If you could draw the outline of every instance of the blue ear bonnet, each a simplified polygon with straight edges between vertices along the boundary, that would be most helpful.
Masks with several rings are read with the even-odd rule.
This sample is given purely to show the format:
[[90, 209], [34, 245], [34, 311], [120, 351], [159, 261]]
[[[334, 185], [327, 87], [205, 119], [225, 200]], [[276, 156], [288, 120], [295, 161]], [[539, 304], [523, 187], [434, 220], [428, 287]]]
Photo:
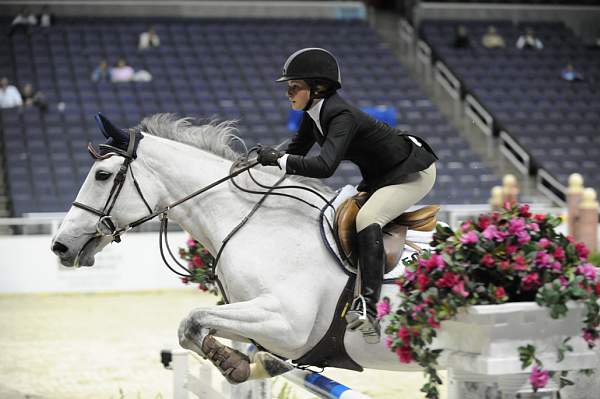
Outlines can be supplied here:
[[[127, 154], [130, 138], [129, 130], [116, 127], [113, 123], [100, 113], [95, 116], [95, 119], [101, 132], [107, 140], [106, 143], [99, 145], [99, 155], [105, 155], [112, 152], [116, 152], [122, 154]], [[143, 136], [141, 132], [138, 128], [135, 135], [135, 141], [133, 151], [131, 155], [134, 160], [137, 156], [137, 147]]]

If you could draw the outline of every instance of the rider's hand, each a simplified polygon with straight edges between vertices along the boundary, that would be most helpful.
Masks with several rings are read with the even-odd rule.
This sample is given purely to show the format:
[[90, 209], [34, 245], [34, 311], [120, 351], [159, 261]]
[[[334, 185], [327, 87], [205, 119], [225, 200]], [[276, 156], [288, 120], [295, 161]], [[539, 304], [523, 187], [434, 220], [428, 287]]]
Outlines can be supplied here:
[[261, 165], [266, 166], [279, 166], [277, 161], [280, 157], [284, 155], [285, 153], [276, 149], [272, 147], [263, 147], [258, 150], [257, 155], [257, 160]]

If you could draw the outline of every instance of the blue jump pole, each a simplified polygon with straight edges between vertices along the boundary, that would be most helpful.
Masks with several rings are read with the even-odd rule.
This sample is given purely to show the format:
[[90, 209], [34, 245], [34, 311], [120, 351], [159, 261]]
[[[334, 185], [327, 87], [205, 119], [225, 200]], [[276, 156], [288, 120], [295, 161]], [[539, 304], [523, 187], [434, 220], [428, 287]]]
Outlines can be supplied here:
[[314, 373], [306, 370], [294, 369], [282, 375], [281, 376], [305, 389], [321, 398], [328, 399], [372, 399], [371, 397], [356, 391], [344, 385], [330, 379], [320, 374]]

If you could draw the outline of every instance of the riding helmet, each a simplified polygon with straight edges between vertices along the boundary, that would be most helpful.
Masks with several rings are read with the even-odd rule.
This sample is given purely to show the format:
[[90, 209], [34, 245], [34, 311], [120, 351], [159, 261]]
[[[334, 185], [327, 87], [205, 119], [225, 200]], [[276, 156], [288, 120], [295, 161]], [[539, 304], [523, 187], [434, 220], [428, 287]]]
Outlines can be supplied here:
[[328, 51], [321, 48], [304, 48], [293, 53], [286, 61], [283, 67], [282, 75], [276, 80], [279, 82], [294, 80], [319, 79], [327, 80], [333, 84], [336, 90], [341, 88], [341, 75], [339, 66], [335, 57]]

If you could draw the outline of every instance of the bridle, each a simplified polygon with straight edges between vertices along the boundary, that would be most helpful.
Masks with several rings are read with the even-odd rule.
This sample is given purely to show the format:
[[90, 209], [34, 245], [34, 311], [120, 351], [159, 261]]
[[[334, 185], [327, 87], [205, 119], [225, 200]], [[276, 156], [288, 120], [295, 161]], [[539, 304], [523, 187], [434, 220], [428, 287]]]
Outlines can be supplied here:
[[[117, 228], [110, 214], [123, 187], [128, 170], [131, 175], [137, 191], [150, 214], [152, 214], [152, 210], [148, 204], [134, 175], [130, 165], [134, 158], [134, 151], [136, 140], [136, 130], [130, 130], [130, 140], [126, 151], [110, 146], [111, 151], [123, 157], [124, 160], [120, 167], [118, 172], [113, 181], [113, 185], [104, 206], [101, 210], [82, 203], [75, 201], [71, 204], [74, 206], [99, 216], [99, 219], [96, 225], [96, 235], [91, 238], [90, 241], [95, 238], [107, 236], [111, 236], [113, 241], [119, 243], [121, 240], [121, 235], [137, 225], [135, 221], [122, 228]], [[113, 155], [113, 154], [104, 157], [104, 159]]]
[[[134, 153], [136, 142], [136, 130], [130, 130], [129, 135], [129, 142], [126, 152], [120, 149], [112, 146], [108, 146], [112, 154], [99, 158], [104, 159], [116, 154], [123, 157], [124, 159], [113, 181], [113, 185], [104, 206], [101, 210], [77, 201], [73, 201], [72, 205], [98, 216], [99, 218], [96, 224], [96, 232], [82, 247], [77, 257], [77, 261], [81, 253], [89, 243], [98, 238], [111, 237], [111, 242], [120, 242], [122, 234], [160, 215], [165, 227], [161, 226], [161, 252], [162, 255], [162, 235], [166, 235], [167, 212], [173, 208], [190, 199], [197, 196], [222, 183], [233, 178], [242, 173], [256, 166], [259, 162], [254, 162], [250, 163], [228, 175], [196, 191], [181, 199], [153, 212], [143, 194], [130, 166], [132, 162], [135, 158]], [[125, 182], [125, 180], [128, 170], [132, 177], [135, 188], [148, 210], [149, 214], [133, 221], [122, 227], [118, 227], [114, 222], [111, 215], [112, 210]], [[187, 276], [173, 270], [165, 260], [165, 262], [170, 269], [177, 274], [187, 278]]]

